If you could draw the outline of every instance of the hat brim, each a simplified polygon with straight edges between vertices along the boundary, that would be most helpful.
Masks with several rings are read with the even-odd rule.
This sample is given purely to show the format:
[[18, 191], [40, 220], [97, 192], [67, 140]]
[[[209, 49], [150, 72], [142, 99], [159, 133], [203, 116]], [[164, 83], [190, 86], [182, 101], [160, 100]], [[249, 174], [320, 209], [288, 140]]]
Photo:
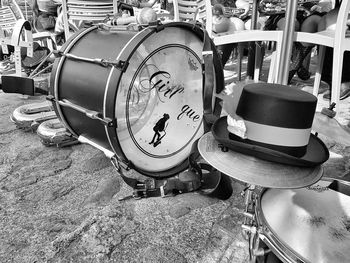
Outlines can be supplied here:
[[219, 119], [213, 124], [212, 129], [212, 133], [215, 139], [222, 144], [232, 150], [259, 158], [265, 160], [278, 163], [296, 166], [307, 167], [311, 167], [319, 165], [323, 163], [328, 160], [329, 156], [329, 152], [325, 144], [316, 136], [310, 133], [309, 145], [308, 143], [305, 155], [301, 157], [297, 157], [281, 152], [264, 147], [256, 145], [245, 143], [241, 141], [235, 140], [231, 135], [231, 139], [229, 136], [229, 132], [227, 129], [227, 117], [225, 116]]
[[198, 150], [201, 155], [208, 163], [221, 172], [239, 181], [254, 185], [271, 188], [291, 189], [292, 188], [301, 188], [309, 186], [320, 180], [323, 175], [323, 169], [321, 165], [310, 167], [301, 167], [282, 164], [263, 160], [231, 150], [223, 151], [221, 145], [213, 136], [211, 132], [208, 132], [201, 137], [198, 142]]

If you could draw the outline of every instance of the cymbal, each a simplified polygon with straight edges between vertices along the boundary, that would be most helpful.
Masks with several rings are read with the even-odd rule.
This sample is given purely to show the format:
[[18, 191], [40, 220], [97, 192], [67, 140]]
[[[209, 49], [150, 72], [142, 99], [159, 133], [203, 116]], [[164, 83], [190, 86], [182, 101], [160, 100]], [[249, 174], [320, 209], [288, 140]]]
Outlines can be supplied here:
[[208, 163], [218, 170], [234, 179], [253, 185], [271, 188], [282, 188], [286, 189], [291, 188], [301, 188], [309, 186], [320, 180], [323, 175], [323, 168], [321, 165], [313, 167], [300, 167], [281, 164], [267, 161], [233, 151], [227, 148], [225, 148], [216, 141], [211, 132], [208, 132], [199, 139], [198, 146], [199, 153]]
[[350, 128], [346, 126], [340, 124], [337, 120], [319, 112], [316, 112], [314, 118], [313, 124], [312, 126], [312, 130], [329, 138], [341, 144], [348, 146], [350, 145]]

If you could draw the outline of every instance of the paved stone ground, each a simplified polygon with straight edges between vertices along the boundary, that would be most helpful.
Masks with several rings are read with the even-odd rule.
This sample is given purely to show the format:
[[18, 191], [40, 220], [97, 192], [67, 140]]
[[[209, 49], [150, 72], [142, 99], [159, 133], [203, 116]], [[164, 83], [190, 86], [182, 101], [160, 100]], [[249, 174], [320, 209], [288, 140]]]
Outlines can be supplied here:
[[[152, 198], [137, 200], [118, 201], [118, 198], [131, 194], [131, 190], [118, 175], [103, 153], [88, 145], [78, 145], [62, 148], [44, 146], [35, 133], [18, 130], [8, 118], [15, 108], [21, 105], [43, 100], [43, 97], [29, 97], [13, 94], [5, 94], [0, 92], [0, 262], [135, 262], [165, 262], [169, 263], [194, 262], [202, 263], [223, 262], [232, 262], [239, 263], [248, 261], [248, 245], [241, 235], [242, 213], [244, 203], [241, 192], [244, 187], [242, 183], [232, 180], [234, 193], [229, 200], [222, 201], [207, 197], [197, 193], [191, 193], [169, 198]], [[350, 148], [321, 136], [331, 151], [331, 159], [325, 163], [325, 176], [343, 177], [349, 169]], [[349, 118], [349, 101], [342, 101], [340, 120], [344, 124]]]

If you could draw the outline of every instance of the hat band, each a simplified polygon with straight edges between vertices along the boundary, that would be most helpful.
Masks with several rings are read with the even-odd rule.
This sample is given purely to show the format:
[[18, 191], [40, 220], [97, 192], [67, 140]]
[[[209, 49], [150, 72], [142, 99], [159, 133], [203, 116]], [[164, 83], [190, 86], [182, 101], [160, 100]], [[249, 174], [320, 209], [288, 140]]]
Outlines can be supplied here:
[[252, 122], [244, 120], [247, 130], [247, 139], [267, 144], [282, 146], [291, 147], [300, 147], [308, 145], [311, 131], [311, 127], [306, 129], [296, 129], [279, 127], [266, 125]]

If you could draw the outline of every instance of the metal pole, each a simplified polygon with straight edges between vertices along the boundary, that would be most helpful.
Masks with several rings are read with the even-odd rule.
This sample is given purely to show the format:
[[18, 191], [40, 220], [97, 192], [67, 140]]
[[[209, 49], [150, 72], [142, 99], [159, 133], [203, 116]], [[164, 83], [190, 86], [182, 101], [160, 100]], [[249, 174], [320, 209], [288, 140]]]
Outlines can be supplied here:
[[[247, 76], [249, 79], [253, 79], [254, 77], [254, 71], [256, 52], [256, 43], [254, 42], [249, 42], [248, 49], [248, 53], [247, 72]], [[252, 8], [251, 27], [250, 29], [253, 30], [253, 29], [257, 29], [258, 8], [258, 4], [259, 0], [253, 0]]]
[[295, 22], [297, 11], [297, 5], [298, 1], [294, 0], [287, 0], [286, 15], [286, 21], [283, 35], [282, 40], [281, 53], [279, 59], [279, 68], [277, 72], [278, 74], [277, 79], [277, 83], [287, 85], [288, 83], [289, 67], [292, 51], [294, 34], [295, 30]]

